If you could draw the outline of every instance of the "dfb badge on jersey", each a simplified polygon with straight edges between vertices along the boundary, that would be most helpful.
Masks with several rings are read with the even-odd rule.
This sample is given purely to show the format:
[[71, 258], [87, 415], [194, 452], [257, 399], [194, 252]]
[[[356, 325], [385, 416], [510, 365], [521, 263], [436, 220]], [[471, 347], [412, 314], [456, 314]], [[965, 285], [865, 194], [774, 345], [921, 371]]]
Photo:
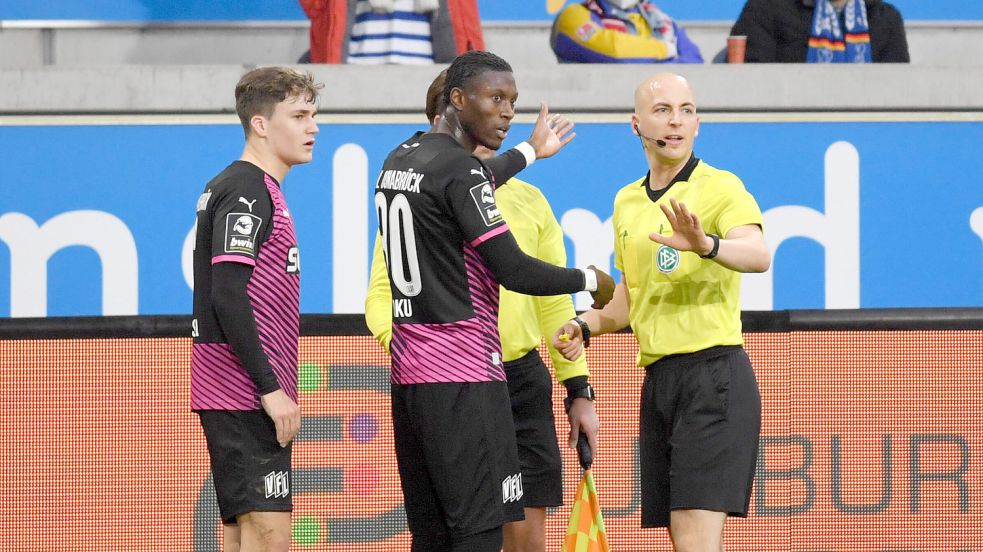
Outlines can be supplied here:
[[488, 180], [469, 189], [478, 210], [487, 226], [494, 226], [503, 220], [500, 212], [495, 201], [494, 190]]
[[262, 219], [254, 215], [247, 213], [228, 213], [226, 220], [225, 253], [244, 253], [255, 256], [256, 252], [256, 238], [262, 224]]

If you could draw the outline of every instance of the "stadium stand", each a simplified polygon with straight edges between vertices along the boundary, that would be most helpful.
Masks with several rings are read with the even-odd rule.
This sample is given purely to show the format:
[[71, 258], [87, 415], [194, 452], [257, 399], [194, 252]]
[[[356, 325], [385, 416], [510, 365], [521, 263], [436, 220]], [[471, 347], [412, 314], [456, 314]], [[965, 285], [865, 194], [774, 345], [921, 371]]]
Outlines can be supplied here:
[[[63, 20], [0, 20], [0, 67], [29, 67], [41, 65], [132, 64], [257, 64], [292, 63], [307, 49], [309, 23], [303, 20], [273, 21], [189, 22], [130, 22]], [[983, 57], [963, 55], [983, 41], [983, 21], [908, 20], [906, 24], [912, 65], [944, 65], [983, 66]], [[550, 21], [485, 21], [483, 26], [487, 48], [518, 65], [558, 65], [549, 45]], [[695, 21], [683, 21], [690, 39], [706, 54], [718, 51], [725, 45], [732, 21]]]

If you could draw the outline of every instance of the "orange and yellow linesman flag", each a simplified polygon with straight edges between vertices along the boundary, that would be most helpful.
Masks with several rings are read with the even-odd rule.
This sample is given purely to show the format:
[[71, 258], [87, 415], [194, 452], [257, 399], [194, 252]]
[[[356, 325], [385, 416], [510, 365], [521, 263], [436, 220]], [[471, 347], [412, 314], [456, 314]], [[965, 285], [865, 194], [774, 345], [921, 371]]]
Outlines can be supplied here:
[[600, 506], [594, 482], [590, 468], [592, 463], [592, 453], [585, 435], [581, 433], [578, 439], [577, 449], [581, 464], [585, 471], [578, 486], [562, 551], [567, 552], [611, 552], [608, 544]]

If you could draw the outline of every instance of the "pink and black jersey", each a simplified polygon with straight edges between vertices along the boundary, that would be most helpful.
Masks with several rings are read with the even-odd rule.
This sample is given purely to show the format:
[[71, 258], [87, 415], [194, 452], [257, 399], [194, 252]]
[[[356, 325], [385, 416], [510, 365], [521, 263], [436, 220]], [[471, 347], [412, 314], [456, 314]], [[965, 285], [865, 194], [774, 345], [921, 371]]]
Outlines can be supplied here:
[[375, 203], [390, 280], [393, 301], [392, 382], [400, 384], [455, 382], [505, 381], [497, 325], [499, 282], [476, 249], [485, 241], [509, 231], [496, 205], [493, 186], [487, 168], [447, 134], [424, 134], [398, 146], [386, 160], [376, 186]]
[[[230, 346], [211, 300], [213, 265], [220, 263], [239, 263], [253, 268], [246, 289], [262, 349], [281, 389], [296, 402], [297, 398], [297, 369], [299, 325], [299, 256], [293, 221], [278, 182], [254, 165], [243, 161], [236, 161], [208, 183], [198, 201], [194, 261], [194, 316], [191, 385], [192, 410], [255, 410], [261, 408], [257, 387]], [[224, 320], [226, 326], [243, 322]]]

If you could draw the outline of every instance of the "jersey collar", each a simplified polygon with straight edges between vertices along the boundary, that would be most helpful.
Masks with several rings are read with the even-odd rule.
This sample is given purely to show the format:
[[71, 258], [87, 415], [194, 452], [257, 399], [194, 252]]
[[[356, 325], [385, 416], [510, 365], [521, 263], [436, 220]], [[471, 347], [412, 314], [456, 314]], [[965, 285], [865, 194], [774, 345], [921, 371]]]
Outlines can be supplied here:
[[645, 190], [649, 198], [652, 202], [656, 202], [677, 182], [684, 181], [688, 181], [700, 161], [692, 152], [690, 158], [680, 171], [670, 182], [667, 186], [659, 190], [652, 190], [648, 185], [650, 174], [650, 170], [642, 180], [641, 185]]

